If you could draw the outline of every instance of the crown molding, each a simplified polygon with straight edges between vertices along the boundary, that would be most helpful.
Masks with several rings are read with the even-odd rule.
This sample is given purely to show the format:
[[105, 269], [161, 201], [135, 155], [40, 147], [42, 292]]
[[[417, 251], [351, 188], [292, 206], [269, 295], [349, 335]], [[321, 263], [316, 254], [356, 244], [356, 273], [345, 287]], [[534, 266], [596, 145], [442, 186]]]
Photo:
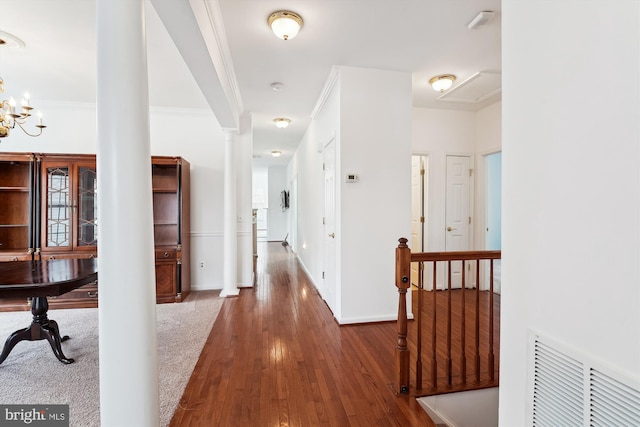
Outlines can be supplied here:
[[311, 113], [311, 119], [315, 119], [322, 109], [327, 100], [332, 92], [339, 78], [339, 66], [333, 66], [326, 81], [322, 91]]

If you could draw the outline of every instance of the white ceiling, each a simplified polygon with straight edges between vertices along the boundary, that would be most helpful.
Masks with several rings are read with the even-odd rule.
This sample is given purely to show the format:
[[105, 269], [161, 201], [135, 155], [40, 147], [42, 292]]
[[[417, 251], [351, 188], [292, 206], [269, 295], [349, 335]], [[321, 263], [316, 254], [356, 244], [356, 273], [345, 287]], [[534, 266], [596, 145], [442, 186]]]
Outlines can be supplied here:
[[[455, 99], [455, 87], [482, 71], [499, 85], [501, 66], [500, 0], [300, 0], [283, 2], [271, 0], [189, 0], [194, 13], [202, 15], [203, 9], [216, 16], [218, 28], [223, 24], [228, 46], [226, 67], [236, 85], [237, 101], [245, 113], [251, 113], [254, 135], [254, 165], [287, 164], [310, 121], [310, 116], [333, 66], [349, 66], [404, 71], [413, 74], [413, 106], [439, 108], [477, 110], [500, 99], [499, 91], [481, 102], [467, 102], [436, 100], [440, 95], [428, 86], [429, 78], [438, 74], [455, 74], [457, 79], [450, 99]], [[25, 90], [30, 91], [34, 106], [40, 100], [94, 103], [96, 90], [95, 23], [95, 0], [0, 0], [0, 31], [14, 35], [26, 43], [23, 48], [0, 47], [0, 74], [5, 80], [6, 94], [19, 98]], [[200, 89], [197, 82], [207, 86], [206, 79], [192, 77], [193, 64], [186, 65], [181, 56], [190, 49], [189, 44], [177, 49], [153, 7], [185, 5], [188, 0], [153, 0], [146, 3], [150, 98], [151, 106], [206, 109], [212, 104], [206, 88]], [[271, 34], [266, 22], [270, 12], [287, 8], [303, 16], [304, 26], [296, 38], [285, 42]], [[481, 10], [495, 11], [495, 17], [484, 26], [473, 30], [467, 29], [467, 23]], [[288, 129], [278, 129], [272, 124], [275, 117], [289, 117], [292, 121]], [[175, 36], [189, 29], [187, 24], [177, 23], [169, 32]], [[270, 88], [271, 82], [282, 82], [286, 86], [279, 93]], [[283, 151], [283, 157], [275, 160], [268, 155], [273, 150]], [[471, 88], [470, 84], [457, 91], [458, 95]]]

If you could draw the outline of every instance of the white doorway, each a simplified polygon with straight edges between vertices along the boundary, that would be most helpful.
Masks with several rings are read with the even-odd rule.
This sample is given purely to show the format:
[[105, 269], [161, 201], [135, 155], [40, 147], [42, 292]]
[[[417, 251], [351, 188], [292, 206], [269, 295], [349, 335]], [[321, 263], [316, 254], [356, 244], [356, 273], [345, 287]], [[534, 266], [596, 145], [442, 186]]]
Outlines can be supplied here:
[[267, 168], [253, 168], [252, 187], [252, 208], [256, 210], [256, 230], [257, 234], [256, 239], [258, 241], [267, 241], [268, 218], [269, 196], [269, 177]]
[[[429, 199], [428, 196], [428, 156], [420, 155], [413, 155], [412, 160], [411, 183], [411, 231], [410, 248], [413, 253], [426, 251], [428, 238], [427, 216]], [[418, 286], [418, 267], [417, 263], [412, 263], [411, 284]]]
[[336, 271], [336, 198], [335, 159], [335, 140], [331, 139], [328, 144], [324, 147], [323, 153], [324, 185], [324, 231], [323, 235], [324, 243], [324, 253], [323, 286], [325, 290], [323, 296], [327, 304], [334, 314], [339, 313], [337, 294]]
[[293, 180], [291, 184], [290, 206], [291, 208], [289, 216], [289, 238], [290, 236], [289, 243], [292, 251], [297, 252], [298, 243], [297, 241], [298, 219], [297, 221], [298, 211], [298, 176], [296, 175]]
[[[485, 156], [486, 183], [486, 210], [485, 243], [485, 249], [490, 250], [501, 250], [501, 203], [502, 175], [501, 152], [497, 152]], [[501, 259], [494, 261], [494, 293], [501, 293]], [[484, 283], [488, 283], [489, 271], [486, 274], [487, 279]]]
[[[446, 183], [445, 206], [445, 251], [466, 251], [470, 249], [471, 214], [471, 177], [472, 173], [470, 156], [447, 155], [446, 160]], [[453, 288], [460, 288], [462, 283], [462, 262], [454, 262], [451, 268], [451, 280]], [[474, 283], [469, 263], [466, 278], [466, 283]]]
[[487, 176], [486, 185], [487, 210], [486, 215], [487, 220], [486, 227], [485, 249], [490, 250], [501, 250], [501, 189], [502, 185], [501, 178], [502, 174], [501, 169], [501, 152], [498, 152], [485, 156]]

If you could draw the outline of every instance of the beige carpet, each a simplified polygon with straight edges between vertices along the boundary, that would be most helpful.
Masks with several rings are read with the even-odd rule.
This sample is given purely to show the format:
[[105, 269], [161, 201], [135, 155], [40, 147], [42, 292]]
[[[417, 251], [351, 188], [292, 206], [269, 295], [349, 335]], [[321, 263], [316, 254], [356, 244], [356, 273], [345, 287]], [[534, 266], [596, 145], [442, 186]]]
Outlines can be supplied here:
[[[98, 337], [98, 309], [49, 310], [49, 318], [57, 321], [62, 335], [68, 335], [72, 338], [62, 344], [65, 356], [76, 359], [74, 363], [66, 365], [58, 361], [46, 340], [19, 342], [0, 367], [0, 404], [70, 404], [70, 426], [83, 427], [100, 426], [99, 401]], [[184, 302], [177, 304], [157, 304], [159, 383], [161, 426], [168, 425], [195, 365], [224, 299], [219, 297], [219, 291], [201, 291], [190, 294]], [[0, 343], [4, 344], [4, 340], [15, 330], [27, 327], [31, 321], [31, 312], [0, 313]]]

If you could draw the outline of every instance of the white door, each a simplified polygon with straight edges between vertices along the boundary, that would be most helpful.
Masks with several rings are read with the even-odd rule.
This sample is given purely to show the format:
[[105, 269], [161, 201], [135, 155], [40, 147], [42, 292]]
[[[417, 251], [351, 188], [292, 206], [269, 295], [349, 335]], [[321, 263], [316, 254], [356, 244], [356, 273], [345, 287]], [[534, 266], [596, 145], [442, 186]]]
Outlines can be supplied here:
[[[445, 251], [465, 251], [470, 249], [469, 236], [470, 227], [471, 221], [470, 210], [470, 183], [471, 177], [470, 158], [467, 156], [447, 156], [446, 165], [446, 200], [445, 204], [446, 208], [445, 215]], [[455, 289], [461, 287], [462, 262], [457, 262], [452, 264], [452, 285]], [[469, 273], [471, 269], [469, 267], [467, 271]]]
[[[412, 252], [425, 252], [427, 239], [426, 230], [427, 194], [427, 157], [416, 155], [412, 157], [411, 190], [412, 197], [411, 200], [411, 243], [410, 247]], [[418, 267], [417, 263], [412, 263], [411, 284], [418, 286]]]
[[323, 154], [324, 168], [324, 260], [323, 282], [325, 291], [323, 297], [327, 304], [334, 314], [337, 314], [336, 299], [337, 290], [336, 275], [336, 238], [335, 215], [336, 184], [335, 175], [335, 144], [333, 138], [325, 147]]

